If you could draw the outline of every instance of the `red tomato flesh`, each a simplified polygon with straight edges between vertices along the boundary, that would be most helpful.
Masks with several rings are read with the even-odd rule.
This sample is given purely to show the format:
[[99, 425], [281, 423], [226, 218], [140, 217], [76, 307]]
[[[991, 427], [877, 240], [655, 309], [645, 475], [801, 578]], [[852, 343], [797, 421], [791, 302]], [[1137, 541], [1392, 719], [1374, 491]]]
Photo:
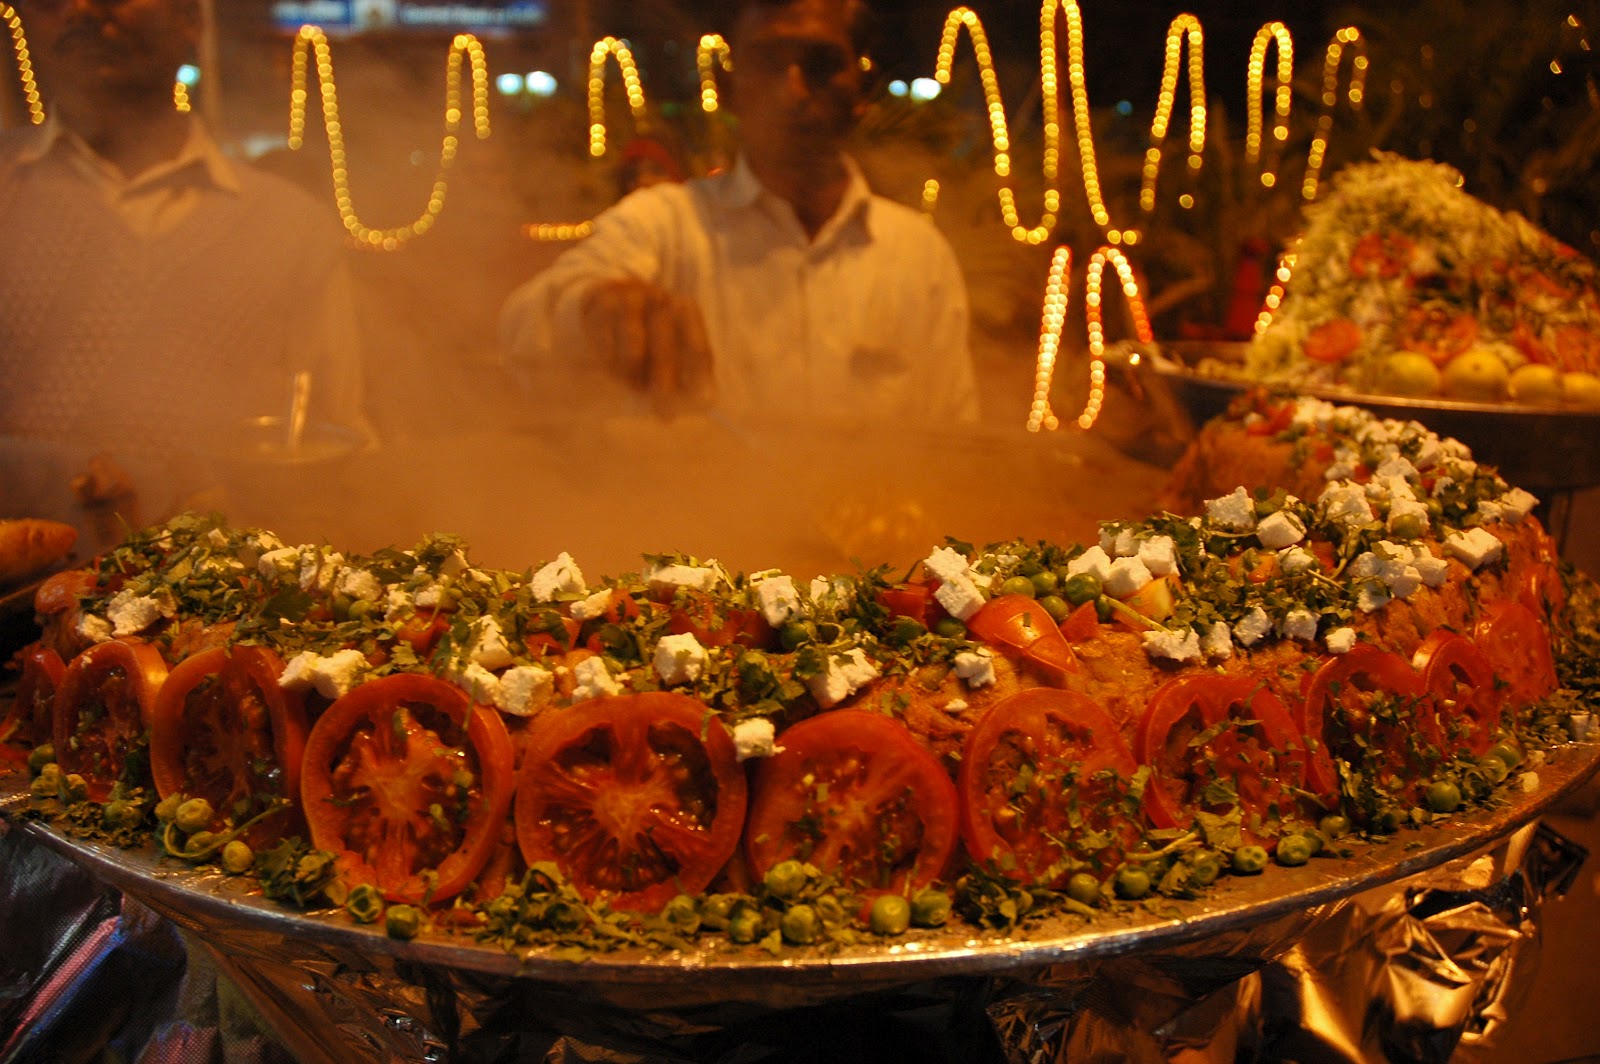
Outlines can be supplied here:
[[1030, 667], [1048, 683], [1057, 684], [1079, 669], [1078, 660], [1058, 625], [1035, 599], [1026, 595], [999, 595], [984, 604], [965, 622], [971, 635], [986, 643], [1018, 653], [1025, 665]]
[[1437, 629], [1426, 638], [1413, 655], [1413, 666], [1422, 673], [1423, 684], [1432, 699], [1441, 737], [1449, 750], [1460, 750], [1480, 758], [1493, 746], [1499, 727], [1503, 693], [1496, 685], [1493, 667], [1481, 651], [1466, 637], [1444, 629]]
[[55, 695], [66, 668], [56, 651], [35, 643], [20, 653], [21, 674], [13, 699], [0, 720], [0, 760], [24, 763], [33, 747], [52, 740], [51, 716]]
[[[57, 762], [63, 773], [83, 776], [90, 801], [105, 802], [126, 770], [143, 762], [137, 755], [145, 751], [157, 692], [167, 675], [167, 665], [153, 645], [137, 641], [116, 639], [84, 649], [65, 669], [55, 697], [52, 734]], [[140, 770], [125, 782], [138, 787], [148, 782]]]

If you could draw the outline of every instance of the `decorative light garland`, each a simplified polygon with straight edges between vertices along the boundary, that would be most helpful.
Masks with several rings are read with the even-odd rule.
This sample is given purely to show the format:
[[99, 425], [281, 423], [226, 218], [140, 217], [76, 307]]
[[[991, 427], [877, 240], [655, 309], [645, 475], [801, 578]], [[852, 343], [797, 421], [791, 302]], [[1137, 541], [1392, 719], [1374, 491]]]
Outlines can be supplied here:
[[31, 64], [30, 53], [21, 18], [12, 6], [0, 1], [0, 21], [4, 22], [10, 33], [15, 62], [31, 124], [40, 125], [45, 122], [46, 116]]
[[589, 153], [593, 157], [602, 157], [606, 151], [605, 96], [605, 74], [608, 57], [614, 57], [621, 72], [630, 108], [636, 123], [644, 118], [646, 101], [638, 71], [631, 52], [625, 43], [608, 35], [593, 46], [590, 56], [588, 87], [588, 106], [590, 117]]
[[391, 251], [432, 228], [443, 208], [447, 191], [445, 174], [453, 163], [458, 150], [458, 131], [462, 117], [461, 68], [463, 55], [470, 60], [473, 88], [473, 122], [479, 140], [489, 137], [488, 72], [481, 44], [471, 34], [458, 34], [453, 39], [448, 60], [444, 138], [432, 192], [423, 213], [409, 225], [385, 229], [372, 228], [361, 222], [355, 211], [349, 180], [348, 159], [340, 121], [330, 47], [326, 35], [318, 26], [305, 25], [296, 36], [293, 59], [288, 146], [292, 151], [303, 147], [307, 100], [308, 56], [314, 52], [330, 158], [336, 206], [344, 225], [361, 246]]
[[1280, 146], [1288, 139], [1288, 121], [1292, 102], [1293, 42], [1290, 32], [1282, 22], [1274, 21], [1261, 26], [1253, 40], [1247, 70], [1247, 128], [1245, 140], [1246, 160], [1252, 164], [1262, 162], [1260, 180], [1263, 186], [1271, 189], [1276, 183], [1275, 165], [1265, 160], [1276, 157], [1275, 152], [1263, 156], [1263, 93], [1267, 50], [1276, 44], [1276, 81], [1272, 135], [1275, 145]]
[[1052, 411], [1049, 399], [1068, 302], [1068, 277], [1071, 265], [1071, 249], [1064, 245], [1056, 247], [1048, 276], [1041, 318], [1041, 327], [1034, 385], [1034, 393], [1027, 424], [1028, 432], [1038, 432], [1042, 428], [1054, 431], [1059, 427], [1059, 419]]
[[1254, 332], [1259, 335], [1269, 327], [1284, 296], [1296, 261], [1296, 254], [1291, 249], [1280, 256], [1273, 283], [1269, 288], [1254, 326]]
[[184, 114], [191, 113], [192, 108], [187, 87], [182, 80], [175, 80], [173, 88], [174, 105], [178, 112]]
[[[1148, 213], [1154, 210], [1156, 202], [1155, 189], [1169, 123], [1174, 105], [1184, 43], [1188, 42], [1190, 105], [1188, 168], [1197, 172], [1202, 165], [1206, 131], [1206, 119], [1202, 25], [1196, 16], [1184, 13], [1174, 18], [1168, 29], [1162, 78], [1143, 169], [1140, 197], [1141, 210]], [[1185, 196], [1184, 207], [1192, 206], [1192, 198]]]
[[732, 71], [731, 49], [721, 34], [703, 34], [697, 46], [696, 61], [700, 87], [701, 107], [705, 113], [715, 113], [720, 105], [716, 74], [718, 68], [725, 72]]
[[1347, 26], [1337, 31], [1326, 50], [1321, 101], [1322, 106], [1308, 153], [1306, 171], [1301, 190], [1304, 199], [1310, 201], [1316, 198], [1338, 97], [1338, 79], [1342, 57], [1347, 48], [1352, 53], [1351, 72], [1347, 87], [1347, 99], [1354, 110], [1362, 106], [1368, 61], [1365, 51], [1365, 41], [1357, 27]]

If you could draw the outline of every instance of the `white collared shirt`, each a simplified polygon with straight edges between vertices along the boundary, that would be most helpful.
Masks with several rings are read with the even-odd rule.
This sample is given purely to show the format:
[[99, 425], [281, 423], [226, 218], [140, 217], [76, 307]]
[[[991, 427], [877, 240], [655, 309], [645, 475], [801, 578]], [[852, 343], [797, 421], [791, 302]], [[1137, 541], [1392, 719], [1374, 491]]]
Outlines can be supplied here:
[[511, 295], [501, 314], [501, 334], [506, 356], [537, 393], [560, 397], [575, 386], [600, 401], [618, 401], [618, 387], [585, 362], [587, 351], [580, 318], [581, 300], [594, 282], [629, 277], [651, 281], [700, 304], [713, 354], [718, 409], [745, 423], [893, 418], [935, 423], [972, 422], [978, 415], [977, 389], [969, 350], [967, 293], [955, 255], [930, 218], [872, 193], [853, 161], [843, 203], [812, 240], [788, 204], [760, 184], [742, 158], [730, 171], [710, 177], [640, 189], [597, 217], [593, 234]]

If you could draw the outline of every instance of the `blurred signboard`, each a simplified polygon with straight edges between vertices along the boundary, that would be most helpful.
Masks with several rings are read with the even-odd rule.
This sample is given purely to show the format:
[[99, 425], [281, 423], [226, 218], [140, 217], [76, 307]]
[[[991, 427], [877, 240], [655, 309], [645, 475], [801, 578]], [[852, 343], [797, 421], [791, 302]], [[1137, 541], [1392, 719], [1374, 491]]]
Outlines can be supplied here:
[[541, 27], [548, 19], [548, 0], [503, 0], [499, 2], [428, 2], [424, 0], [278, 0], [270, 7], [274, 26], [293, 33], [302, 25], [313, 24], [332, 34], [403, 31], [490, 34]]

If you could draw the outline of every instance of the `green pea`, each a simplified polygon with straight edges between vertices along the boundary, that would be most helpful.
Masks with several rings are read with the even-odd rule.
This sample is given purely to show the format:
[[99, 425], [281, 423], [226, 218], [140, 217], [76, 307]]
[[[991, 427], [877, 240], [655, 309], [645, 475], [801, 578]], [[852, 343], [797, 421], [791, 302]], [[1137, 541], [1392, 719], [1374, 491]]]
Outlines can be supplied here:
[[1316, 856], [1322, 852], [1326, 844], [1325, 840], [1321, 834], [1314, 830], [1299, 832], [1299, 837], [1303, 838], [1309, 845], [1311, 849], [1311, 856]]
[[1498, 784], [1506, 779], [1510, 770], [1506, 763], [1497, 757], [1487, 755], [1479, 760], [1478, 767], [1491, 784]]
[[347, 611], [348, 620], [359, 621], [369, 616], [374, 612], [375, 602], [363, 599], [355, 599], [349, 605]]
[[872, 932], [879, 935], [902, 935], [911, 925], [911, 905], [903, 896], [892, 894], [880, 895], [873, 903], [869, 917], [869, 925]]
[[787, 909], [780, 920], [780, 930], [783, 940], [795, 945], [806, 945], [816, 940], [820, 927], [820, 921], [814, 908], [805, 904], [796, 904]]
[[1390, 524], [1390, 534], [1397, 539], [1406, 540], [1413, 540], [1421, 538], [1425, 533], [1427, 527], [1421, 515], [1413, 512], [1404, 514], [1394, 519]]
[[1092, 574], [1084, 572], [1072, 575], [1062, 583], [1060, 594], [1072, 605], [1077, 606], [1096, 599], [1104, 592], [1101, 580]]
[[1120, 897], [1131, 900], [1142, 898], [1151, 890], [1151, 878], [1148, 872], [1141, 868], [1123, 868], [1117, 874], [1115, 881], [1115, 890]]
[[1092, 905], [1098, 902], [1101, 896], [1101, 885], [1099, 880], [1093, 875], [1087, 872], [1077, 872], [1070, 877], [1066, 885], [1066, 894], [1073, 900], [1085, 905]]
[[1190, 859], [1190, 873], [1189, 882], [1199, 886], [1206, 886], [1212, 884], [1220, 876], [1222, 869], [1221, 861], [1216, 854], [1207, 851], [1194, 854]]
[[223, 870], [230, 875], [239, 875], [249, 871], [254, 863], [254, 854], [252, 848], [239, 838], [226, 843], [222, 851], [220, 861]]
[[921, 623], [912, 617], [900, 616], [893, 621], [889, 635], [890, 644], [902, 646], [911, 643], [929, 630]]
[[679, 894], [670, 900], [661, 910], [662, 917], [676, 929], [687, 934], [693, 934], [698, 931], [701, 921], [701, 917], [695, 899], [688, 894]]
[[1295, 866], [1304, 865], [1313, 855], [1312, 843], [1303, 835], [1286, 835], [1279, 839], [1276, 846], [1275, 855], [1278, 863], [1287, 866]]
[[55, 762], [54, 743], [46, 742], [35, 747], [30, 751], [28, 759], [28, 768], [31, 774], [36, 775], [42, 771], [46, 765]]
[[32, 797], [42, 799], [53, 798], [59, 794], [62, 782], [62, 774], [58, 764], [52, 762], [45, 765], [38, 775], [30, 782], [30, 793]]
[[1255, 845], [1248, 845], [1239, 848], [1233, 852], [1231, 863], [1233, 871], [1238, 874], [1251, 875], [1260, 873], [1268, 864], [1268, 854], [1263, 847]]
[[945, 616], [935, 622], [933, 630], [939, 636], [949, 639], [961, 639], [966, 637], [967, 629], [964, 623], [955, 617]]
[[158, 821], [169, 822], [175, 820], [178, 808], [187, 800], [183, 794], [173, 794], [161, 800], [156, 806], [154, 811]]
[[1043, 569], [1032, 574], [1030, 578], [1033, 584], [1035, 592], [1038, 596], [1054, 596], [1058, 590], [1061, 580], [1053, 570]]
[[1406, 820], [1406, 814], [1400, 807], [1391, 805], [1376, 812], [1371, 821], [1370, 827], [1373, 832], [1379, 834], [1391, 834], [1399, 830]]
[[925, 888], [911, 900], [911, 921], [914, 926], [923, 927], [939, 927], [948, 922], [952, 907], [952, 900], [946, 892], [931, 888]]
[[1065, 599], [1058, 595], [1051, 594], [1041, 597], [1038, 601], [1040, 606], [1058, 624], [1066, 619], [1070, 614], [1073, 608]]
[[202, 860], [213, 850], [221, 837], [219, 833], [208, 831], [200, 831], [189, 835], [185, 841], [183, 849], [183, 856], [191, 860]]
[[398, 904], [388, 908], [385, 914], [385, 929], [389, 937], [405, 940], [413, 939], [421, 931], [423, 921], [422, 916], [418, 909], [410, 905]]
[[1319, 832], [1329, 839], [1337, 839], [1349, 833], [1352, 827], [1350, 820], [1345, 816], [1337, 814], [1330, 814], [1321, 818], [1318, 825]]
[[182, 803], [174, 814], [173, 821], [180, 830], [186, 832], [195, 832], [209, 826], [215, 818], [215, 812], [210, 802], [204, 798], [192, 798]]
[[1097, 618], [1102, 623], [1110, 623], [1116, 614], [1112, 599], [1108, 596], [1102, 595], [1094, 600]]
[[714, 894], [705, 897], [700, 908], [700, 916], [702, 925], [713, 930], [727, 930], [734, 907], [739, 900], [737, 895], [727, 894]]
[[754, 942], [760, 935], [762, 923], [759, 911], [745, 904], [741, 904], [733, 910], [728, 922], [728, 935], [735, 943], [746, 944]]
[[334, 621], [342, 623], [349, 620], [352, 601], [349, 596], [341, 593], [336, 593], [330, 597], [329, 602]]
[[1034, 597], [1036, 591], [1032, 580], [1027, 577], [1019, 576], [1014, 576], [1003, 580], [996, 591], [996, 595], [1022, 595], [1028, 597]]
[[815, 626], [808, 621], [790, 621], [785, 624], [780, 631], [780, 641], [784, 649], [788, 651], [794, 651], [803, 645], [812, 641], [816, 635]]
[[1505, 763], [1508, 768], [1515, 768], [1523, 762], [1523, 752], [1517, 744], [1507, 741], [1502, 741], [1494, 745], [1488, 752], [1488, 756], [1494, 757]]
[[841, 902], [834, 896], [830, 894], [824, 894], [816, 899], [812, 904], [822, 922], [825, 927], [840, 927], [847, 923], [849, 918]]
[[345, 901], [345, 908], [353, 918], [362, 923], [372, 923], [382, 914], [384, 907], [383, 899], [376, 888], [369, 884], [359, 884], [350, 890]]
[[87, 782], [81, 774], [72, 773], [61, 777], [58, 795], [61, 801], [68, 804], [73, 804], [86, 801], [88, 796]]
[[107, 803], [102, 810], [102, 820], [106, 827], [114, 830], [137, 826], [142, 821], [142, 811], [136, 803], [118, 799]]
[[[1460, 788], [1453, 782], [1446, 780], [1436, 780], [1429, 784], [1426, 791], [1426, 802], [1429, 809], [1436, 813], [1449, 813], [1455, 811], [1461, 804], [1462, 796]], [[1484, 760], [1498, 760], [1488, 758]]]
[[782, 899], [787, 899], [796, 896], [806, 884], [807, 877], [804, 865], [799, 861], [791, 859], [782, 861], [770, 868], [764, 878], [764, 886], [772, 896]]

